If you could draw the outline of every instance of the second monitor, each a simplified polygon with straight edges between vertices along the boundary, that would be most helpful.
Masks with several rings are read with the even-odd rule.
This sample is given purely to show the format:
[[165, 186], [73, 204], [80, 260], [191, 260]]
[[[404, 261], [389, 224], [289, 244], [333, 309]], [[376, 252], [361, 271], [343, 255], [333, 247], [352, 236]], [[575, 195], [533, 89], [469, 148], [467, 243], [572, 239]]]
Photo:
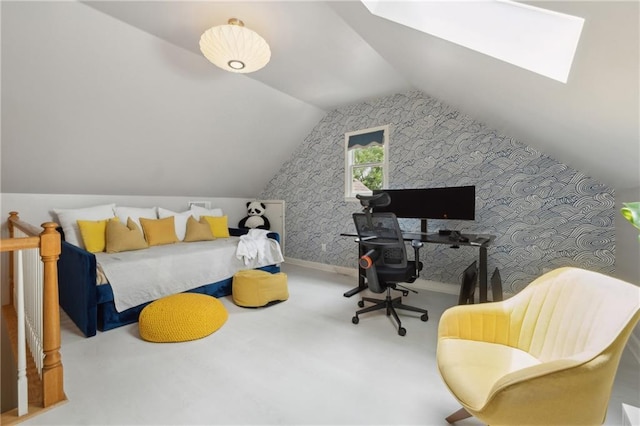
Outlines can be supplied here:
[[426, 219], [463, 220], [475, 220], [475, 186], [465, 186], [411, 189], [391, 189], [373, 190], [374, 194], [385, 192], [390, 195], [391, 202], [388, 206], [374, 208], [374, 212], [392, 212], [399, 218], [422, 219], [422, 232], [427, 232], [426, 225]]

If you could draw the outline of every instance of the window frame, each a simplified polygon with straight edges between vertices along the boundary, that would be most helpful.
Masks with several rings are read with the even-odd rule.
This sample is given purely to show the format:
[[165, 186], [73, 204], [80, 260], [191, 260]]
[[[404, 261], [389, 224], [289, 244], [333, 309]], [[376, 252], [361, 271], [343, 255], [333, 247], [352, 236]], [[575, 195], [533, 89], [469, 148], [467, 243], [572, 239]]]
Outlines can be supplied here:
[[380, 131], [384, 132], [382, 144], [384, 157], [382, 162], [378, 163], [367, 163], [368, 166], [378, 166], [382, 167], [383, 178], [382, 187], [387, 189], [389, 180], [389, 125], [385, 125], [353, 131], [345, 133], [344, 151], [345, 155], [345, 201], [358, 201], [356, 195], [363, 192], [353, 192], [352, 181], [354, 166], [363, 168], [363, 164], [354, 165], [354, 149], [349, 149], [349, 138], [352, 136]]

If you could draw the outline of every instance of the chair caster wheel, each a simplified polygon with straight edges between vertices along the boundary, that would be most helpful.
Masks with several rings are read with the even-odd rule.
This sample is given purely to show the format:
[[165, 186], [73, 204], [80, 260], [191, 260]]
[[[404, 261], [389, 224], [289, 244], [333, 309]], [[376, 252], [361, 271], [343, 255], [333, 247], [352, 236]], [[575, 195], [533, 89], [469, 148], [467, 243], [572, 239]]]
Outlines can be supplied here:
[[424, 314], [419, 318], [424, 322], [428, 321], [429, 318], [427, 313]]
[[356, 316], [355, 315], [352, 319], [352, 323], [354, 324], [358, 324], [359, 322], [359, 318]]
[[360, 308], [363, 308], [365, 304], [364, 305], [364, 301], [360, 300], [361, 301], [357, 301], [359, 302], [357, 303]]
[[406, 334], [406, 329], [402, 327], [401, 326], [398, 330], [398, 334], [401, 336], [405, 336]]

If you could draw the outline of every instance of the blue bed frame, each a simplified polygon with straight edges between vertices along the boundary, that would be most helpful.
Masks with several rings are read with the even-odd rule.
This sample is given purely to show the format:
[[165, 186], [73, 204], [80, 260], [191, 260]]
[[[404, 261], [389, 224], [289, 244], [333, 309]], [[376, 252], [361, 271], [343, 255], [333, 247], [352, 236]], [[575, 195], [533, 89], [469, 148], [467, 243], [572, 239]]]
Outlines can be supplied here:
[[[137, 322], [140, 313], [147, 303], [119, 312], [115, 308], [113, 292], [110, 284], [96, 285], [96, 259], [94, 254], [62, 240], [61, 254], [58, 263], [59, 304], [87, 338], [94, 336], [98, 330], [104, 331]], [[227, 279], [192, 289], [187, 292], [207, 294], [216, 297], [222, 297], [231, 294], [232, 286], [232, 277]], [[238, 236], [248, 233], [247, 229], [228, 228], [231, 236]], [[273, 273], [280, 272], [280, 267], [276, 265], [270, 265], [258, 269]], [[270, 232], [267, 237], [280, 241], [279, 234]]]

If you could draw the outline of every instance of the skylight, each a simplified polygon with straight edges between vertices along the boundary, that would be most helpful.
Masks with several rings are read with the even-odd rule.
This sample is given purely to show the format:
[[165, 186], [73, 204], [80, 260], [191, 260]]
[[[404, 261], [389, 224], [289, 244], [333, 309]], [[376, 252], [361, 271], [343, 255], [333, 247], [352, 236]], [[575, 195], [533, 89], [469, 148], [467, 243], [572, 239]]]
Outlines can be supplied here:
[[435, 36], [553, 79], [566, 84], [584, 22], [582, 18], [547, 10], [507, 0], [463, 1], [397, 1], [360, 0], [372, 14]]

